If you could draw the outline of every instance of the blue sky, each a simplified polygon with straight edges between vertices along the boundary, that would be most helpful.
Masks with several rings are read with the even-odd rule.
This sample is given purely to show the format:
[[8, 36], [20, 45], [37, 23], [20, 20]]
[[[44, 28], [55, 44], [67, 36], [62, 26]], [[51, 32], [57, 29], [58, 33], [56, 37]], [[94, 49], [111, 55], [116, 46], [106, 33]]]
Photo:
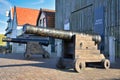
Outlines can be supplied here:
[[39, 10], [41, 8], [54, 9], [55, 11], [55, 0], [0, 0], [0, 35], [1, 33], [4, 34], [5, 32], [5, 30], [7, 26], [7, 23], [6, 22], [8, 18], [6, 16], [6, 11], [9, 10], [11, 9], [9, 8], [13, 8], [11, 7], [16, 6], [28, 8], [38, 9]]

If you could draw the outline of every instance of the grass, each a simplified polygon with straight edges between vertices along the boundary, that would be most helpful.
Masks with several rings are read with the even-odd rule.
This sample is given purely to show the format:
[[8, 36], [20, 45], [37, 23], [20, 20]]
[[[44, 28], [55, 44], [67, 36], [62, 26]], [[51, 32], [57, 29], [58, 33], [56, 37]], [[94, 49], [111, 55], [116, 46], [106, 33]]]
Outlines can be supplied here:
[[5, 46], [6, 44], [6, 42], [2, 42], [2, 38], [5, 38], [4, 34], [0, 34], [0, 46]]

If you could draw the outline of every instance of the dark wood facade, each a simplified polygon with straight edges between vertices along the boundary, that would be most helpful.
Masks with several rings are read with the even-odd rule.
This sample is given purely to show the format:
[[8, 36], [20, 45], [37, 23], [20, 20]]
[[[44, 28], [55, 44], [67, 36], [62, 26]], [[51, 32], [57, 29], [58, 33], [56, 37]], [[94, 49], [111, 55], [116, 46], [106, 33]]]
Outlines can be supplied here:
[[75, 1], [71, 0], [56, 0], [56, 25], [55, 25], [57, 29], [64, 29], [64, 24], [66, 20], [69, 20], [70, 26], [70, 30], [73, 31], [89, 33], [93, 34], [94, 32], [94, 28], [95, 22], [94, 24], [95, 18], [95, 10], [100, 7], [103, 7], [103, 12], [104, 14], [103, 18], [104, 22], [103, 20], [104, 25], [103, 23], [104, 31], [104, 53], [107, 54], [109, 53], [109, 48], [108, 50], [109, 44], [109, 36], [111, 36], [115, 37], [115, 49], [116, 57], [120, 57], [120, 0], [73, 0]]

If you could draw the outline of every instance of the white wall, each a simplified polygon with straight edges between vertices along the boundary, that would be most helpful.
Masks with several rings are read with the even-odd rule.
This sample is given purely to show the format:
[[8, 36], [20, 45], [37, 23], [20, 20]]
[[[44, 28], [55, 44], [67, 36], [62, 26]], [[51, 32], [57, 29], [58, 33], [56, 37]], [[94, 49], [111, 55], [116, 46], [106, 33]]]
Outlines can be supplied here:
[[20, 53], [21, 54], [25, 53], [26, 49], [26, 44], [17, 43], [13, 43], [12, 46], [12, 53]]
[[15, 11], [14, 15], [12, 27], [12, 33], [11, 38], [16, 38], [17, 37], [17, 33], [16, 35], [17, 31], [17, 22], [16, 17], [17, 19], [16, 13]]
[[[42, 12], [40, 18], [39, 19], [38, 26], [43, 26], [43, 19], [45, 18], [45, 14], [46, 13]], [[40, 20], [42, 20], [42, 24], [40, 24]], [[44, 24], [44, 27], [46, 27], [46, 24]]]
[[22, 31], [23, 27], [24, 26], [17, 26], [17, 36], [19, 36], [23, 33], [23, 29]]
[[[25, 53], [26, 49], [26, 44], [17, 43], [13, 43], [12, 47], [13, 45], [12, 53], [21, 53], [21, 54]], [[22, 34], [22, 30], [23, 26], [17, 26], [16, 29], [15, 28], [13, 32], [17, 33], [16, 34], [16, 35], [13, 36], [17, 36], [16, 37], [21, 35]]]
[[[11, 38], [16, 38], [17, 36], [17, 22], [16, 17], [17, 19], [16, 12], [14, 12], [13, 19], [12, 29]], [[12, 53], [16, 53], [17, 49], [17, 44], [16, 43], [12, 43]]]

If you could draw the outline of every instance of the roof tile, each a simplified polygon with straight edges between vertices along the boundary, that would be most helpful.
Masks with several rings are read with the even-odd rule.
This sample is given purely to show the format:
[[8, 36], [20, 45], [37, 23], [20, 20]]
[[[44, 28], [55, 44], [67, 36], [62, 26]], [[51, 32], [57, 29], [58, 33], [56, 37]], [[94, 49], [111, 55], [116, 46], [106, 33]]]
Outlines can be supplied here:
[[27, 24], [36, 25], [39, 13], [39, 10], [32, 9], [26, 8], [24, 8], [16, 7], [17, 21], [18, 25], [22, 25]]

